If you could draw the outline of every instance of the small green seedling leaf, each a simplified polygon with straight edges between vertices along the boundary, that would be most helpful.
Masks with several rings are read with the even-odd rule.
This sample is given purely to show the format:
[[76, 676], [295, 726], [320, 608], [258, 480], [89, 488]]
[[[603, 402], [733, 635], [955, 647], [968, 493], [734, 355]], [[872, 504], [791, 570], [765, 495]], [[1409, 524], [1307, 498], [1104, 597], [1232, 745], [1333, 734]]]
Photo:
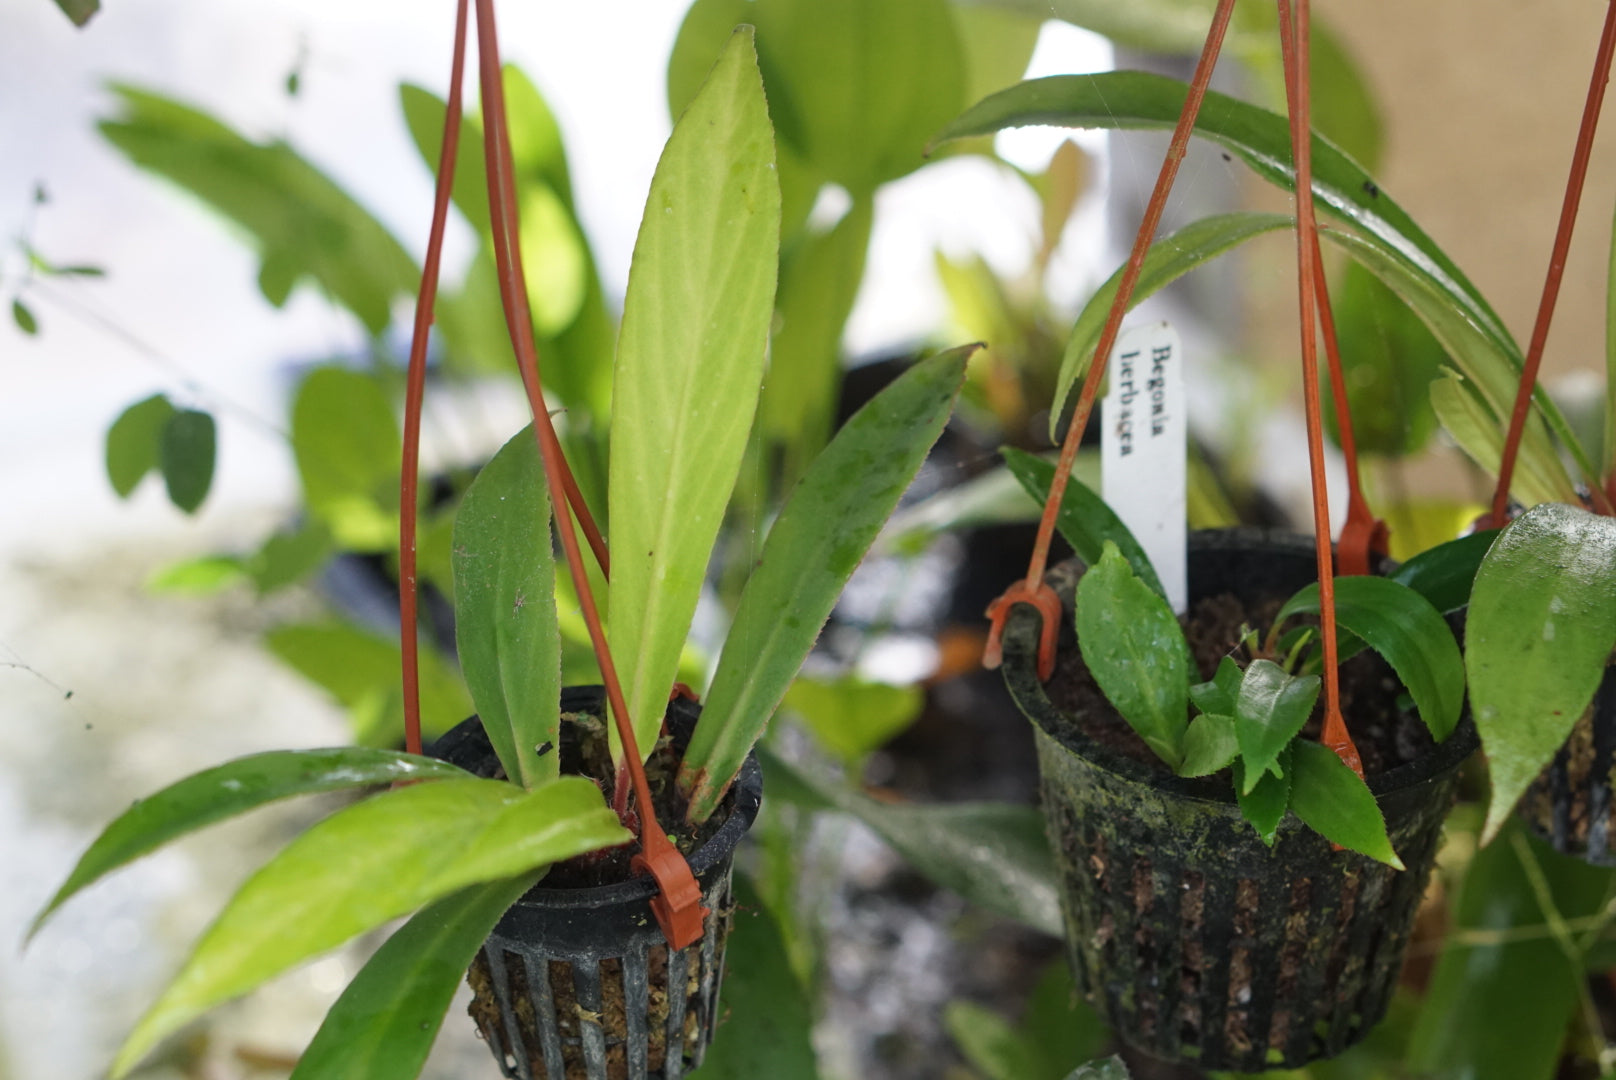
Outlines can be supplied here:
[[1081, 656], [1109, 701], [1136, 732], [1163, 760], [1176, 769], [1183, 759], [1183, 740], [1188, 721], [1186, 648], [1179, 624], [1165, 600], [1137, 577], [1115, 543], [1106, 540], [1101, 558], [1080, 579], [1076, 594], [1076, 625]]
[[539, 756], [534, 748], [560, 739], [560, 640], [555, 601], [555, 572], [550, 523], [551, 505], [538, 447], [530, 424], [513, 436], [481, 471], [467, 490], [455, 519], [452, 555], [458, 656], [477, 712], [509, 779], [530, 789], [559, 775], [559, 754]]
[[1089, 1063], [1073, 1071], [1065, 1080], [1131, 1080], [1132, 1075], [1123, 1061], [1119, 1056], [1114, 1056]]
[[733, 33], [702, 88], [673, 129], [653, 178], [632, 260], [614, 373], [608, 493], [613, 558], [608, 625], [622, 686], [642, 756], [653, 749], [723, 515], [740, 470], [761, 384], [777, 276], [780, 206], [773, 135], [749, 26]]
[[[1368, 644], [1387, 661], [1412, 696], [1421, 718], [1438, 742], [1445, 740], [1457, 725], [1464, 704], [1464, 662], [1457, 643], [1444, 618], [1428, 600], [1410, 588], [1392, 580], [1367, 576], [1350, 576], [1335, 580], [1335, 607], [1338, 623]], [[1318, 586], [1315, 582], [1297, 593], [1276, 615], [1276, 623], [1298, 613], [1319, 613]]]
[[1285, 814], [1292, 794], [1292, 745], [1287, 745], [1275, 763], [1281, 774], [1266, 771], [1258, 774], [1258, 781], [1247, 791], [1248, 770], [1239, 758], [1232, 762], [1237, 798], [1243, 815], [1256, 831], [1265, 845], [1273, 847], [1279, 825]]
[[476, 954], [505, 911], [541, 876], [531, 872], [509, 879], [471, 886], [424, 908], [388, 939], [363, 967], [333, 1005], [291, 1075], [291, 1080], [405, 1080], [419, 1075], [453, 997]]
[[796, 675], [847, 582], [920, 467], [944, 427], [961, 386], [972, 345], [950, 350], [916, 364], [859, 410], [811, 464], [768, 534], [758, 566], [744, 588], [699, 722], [681, 766], [680, 784], [691, 796], [689, 818], [698, 822], [711, 813]]
[[[1069, 477], [1057, 517], [1056, 526], [1085, 565], [1093, 566], [1100, 560], [1106, 543], [1112, 543], [1125, 556], [1135, 575], [1158, 595], [1165, 594], [1148, 556], [1127, 527], [1095, 492], [1074, 477]], [[1000, 452], [1007, 466], [1026, 492], [1038, 503], [1046, 501], [1055, 473], [1055, 463], [1012, 447], [1002, 447]]]
[[1190, 722], [1184, 738], [1184, 759], [1177, 769], [1179, 776], [1194, 777], [1210, 775], [1228, 767], [1238, 755], [1239, 750], [1233, 716], [1213, 713], [1204, 713]]
[[22, 333], [31, 336], [36, 336], [39, 331], [39, 325], [36, 317], [30, 307], [19, 298], [13, 300], [11, 310], [14, 323]]
[[1221, 660], [1212, 680], [1189, 687], [1190, 700], [1203, 713], [1213, 713], [1232, 717], [1235, 711], [1243, 673], [1232, 657], [1226, 655]]
[[1476, 576], [1466, 626], [1466, 660], [1472, 710], [1489, 762], [1493, 793], [1483, 834], [1484, 843], [1495, 835], [1529, 785], [1554, 756], [1589, 703], [1603, 676], [1616, 638], [1616, 521], [1560, 504], [1541, 504], [1522, 515], [1498, 536]]
[[302, 834], [244, 884], [203, 937], [176, 978], [138, 1024], [115, 1059], [111, 1075], [122, 1078], [157, 1043], [206, 1010], [364, 932], [471, 885], [508, 878], [569, 857], [632, 840], [595, 785], [583, 777], [564, 777], [530, 793], [500, 780], [454, 779], [397, 788], [338, 812]]
[[437, 760], [376, 749], [340, 748], [293, 751], [276, 751], [247, 756], [185, 778], [140, 801], [108, 825], [81, 858], [71, 874], [34, 921], [29, 936], [68, 898], [108, 873], [184, 835], [274, 801], [298, 795], [393, 783], [397, 781], [466, 778], [464, 770]]
[[1236, 703], [1235, 726], [1241, 756], [1246, 768], [1243, 792], [1249, 795], [1265, 773], [1277, 768], [1282, 776], [1281, 754], [1304, 726], [1318, 697], [1321, 682], [1317, 676], [1293, 676], [1271, 661], [1258, 658], [1245, 669]]
[[216, 428], [212, 416], [203, 411], [187, 409], [175, 411], [164, 426], [159, 449], [159, 460], [170, 500], [174, 505], [188, 514], [195, 512], [207, 496], [214, 473], [216, 450]]
[[1380, 808], [1366, 784], [1331, 749], [1306, 739], [1296, 741], [1293, 752], [1290, 808], [1304, 823], [1330, 841], [1401, 870], [1406, 868], [1392, 847]]
[[127, 498], [146, 474], [157, 467], [163, 432], [175, 410], [165, 395], [155, 394], [126, 408], [108, 430], [106, 442], [106, 467], [108, 476], [114, 490], [120, 498]]
[[1439, 613], [1448, 614], [1468, 605], [1473, 582], [1482, 561], [1498, 536], [1500, 529], [1481, 531], [1444, 543], [1420, 553], [1401, 565], [1386, 577], [1420, 593]]

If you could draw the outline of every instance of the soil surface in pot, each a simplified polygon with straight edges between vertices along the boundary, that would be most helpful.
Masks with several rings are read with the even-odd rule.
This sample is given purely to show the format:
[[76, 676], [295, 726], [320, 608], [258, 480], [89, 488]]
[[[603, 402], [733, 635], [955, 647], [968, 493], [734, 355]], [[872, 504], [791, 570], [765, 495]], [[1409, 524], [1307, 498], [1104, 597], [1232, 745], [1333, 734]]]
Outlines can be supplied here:
[[[1341, 709], [1370, 777], [1428, 755], [1437, 745], [1414, 709], [1398, 705], [1404, 689], [1388, 665], [1373, 651], [1366, 649], [1340, 666]], [[1066, 604], [1055, 672], [1045, 689], [1053, 705], [1077, 720], [1085, 734], [1101, 744], [1151, 767], [1165, 778], [1174, 774], [1110, 705], [1081, 658], [1072, 623], [1072, 596], [1080, 572], [1071, 562], [1050, 571], [1050, 581]], [[1230, 593], [1201, 598], [1179, 617], [1202, 681], [1210, 680], [1224, 656], [1233, 656], [1243, 669], [1253, 657], [1241, 642], [1247, 628], [1256, 629], [1261, 642], [1287, 597], [1276, 597], [1250, 607]], [[1319, 699], [1302, 737], [1317, 739], [1323, 723], [1324, 695], [1321, 688]], [[1288, 625], [1318, 624], [1315, 617], [1288, 619]], [[1219, 776], [1233, 784], [1229, 770], [1224, 770]]]

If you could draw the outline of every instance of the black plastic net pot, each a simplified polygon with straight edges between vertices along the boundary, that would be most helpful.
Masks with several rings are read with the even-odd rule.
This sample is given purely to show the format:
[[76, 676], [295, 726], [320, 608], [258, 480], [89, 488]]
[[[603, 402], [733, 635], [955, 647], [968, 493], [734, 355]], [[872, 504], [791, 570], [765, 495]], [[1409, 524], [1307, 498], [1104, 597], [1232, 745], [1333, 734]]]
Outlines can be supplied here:
[[[1369, 779], [1407, 871], [1400, 872], [1332, 845], [1287, 814], [1271, 850], [1242, 818], [1227, 776], [1183, 780], [1158, 764], [1091, 737], [1078, 718], [1055, 707], [1036, 675], [1037, 617], [1029, 607], [1017, 605], [1004, 634], [1004, 674], [1012, 694], [1035, 726], [1046, 826], [1062, 877], [1068, 957], [1080, 989], [1126, 1043], [1162, 1058], [1192, 1061], [1207, 1069], [1250, 1071], [1296, 1066], [1338, 1053], [1364, 1036], [1386, 1011], [1463, 761], [1477, 743], [1468, 717], [1445, 743]], [[1316, 578], [1312, 539], [1245, 529], [1192, 534], [1188, 562], [1191, 602], [1230, 593], [1252, 608], [1285, 598]], [[1076, 649], [1070, 606], [1078, 568], [1067, 566], [1050, 576], [1065, 605], [1060, 652]]]
[[[688, 859], [709, 912], [701, 939], [682, 950], [670, 950], [649, 908], [657, 887], [649, 877], [638, 877], [618, 884], [576, 889], [545, 888], [543, 882], [527, 892], [501, 919], [467, 974], [474, 996], [470, 1012], [505, 1076], [514, 1080], [676, 1080], [701, 1064], [716, 1021], [725, 945], [732, 921], [731, 872], [734, 850], [755, 819], [761, 803], [762, 775], [755, 756], [748, 758], [725, 800], [726, 820]], [[475, 716], [456, 727], [435, 744], [433, 754], [480, 775], [493, 776], [499, 765]], [[700, 710], [696, 704], [679, 699], [668, 706], [667, 723], [677, 745], [688, 739]], [[600, 715], [603, 697], [599, 686], [563, 690], [562, 711]]]
[[1530, 830], [1558, 851], [1603, 867], [1616, 867], [1616, 850], [1613, 845], [1616, 808], [1612, 799], [1613, 774], [1616, 770], [1616, 666], [1607, 668], [1596, 695], [1549, 766], [1531, 784], [1518, 806], [1518, 813]]

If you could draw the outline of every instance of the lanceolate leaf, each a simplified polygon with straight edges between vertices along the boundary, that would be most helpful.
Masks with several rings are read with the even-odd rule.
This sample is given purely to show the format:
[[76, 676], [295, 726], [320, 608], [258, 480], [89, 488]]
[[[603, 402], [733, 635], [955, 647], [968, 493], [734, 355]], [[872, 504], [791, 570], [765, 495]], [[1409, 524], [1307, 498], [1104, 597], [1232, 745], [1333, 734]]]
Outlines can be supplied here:
[[1293, 676], [1272, 661], [1257, 658], [1245, 669], [1236, 701], [1235, 728], [1246, 776], [1240, 790], [1249, 795], [1264, 774], [1272, 770], [1283, 776], [1283, 767], [1279, 762], [1279, 756], [1305, 724], [1319, 693], [1320, 683], [1318, 676]]
[[1391, 845], [1379, 806], [1365, 783], [1331, 750], [1309, 739], [1298, 739], [1294, 745], [1291, 760], [1292, 770], [1290, 809], [1306, 824], [1330, 841], [1402, 870], [1404, 866]]
[[939, 436], [963, 383], [966, 361], [977, 346], [964, 346], [922, 361], [892, 383], [853, 416], [808, 469], [770, 531], [759, 562], [743, 592], [700, 718], [680, 771], [681, 786], [692, 795], [688, 816], [698, 821], [709, 815], [787, 690], [844, 587]]
[[[1149, 558], [1126, 526], [1093, 490], [1072, 475], [1068, 480], [1056, 521], [1057, 528], [1086, 566], [1093, 566], [1099, 562], [1106, 542], [1113, 543], [1126, 559], [1136, 577], [1160, 596], [1165, 594]], [[1002, 447], [1000, 452], [1008, 468], [1028, 494], [1040, 504], [1046, 500], [1054, 478], [1055, 463], [1012, 447]]]
[[453, 549], [456, 642], [461, 666], [482, 723], [509, 779], [531, 789], [559, 775], [559, 754], [538, 755], [536, 747], [559, 741], [560, 641], [555, 602], [555, 573], [550, 524], [551, 506], [538, 448], [530, 425], [511, 438], [469, 486], [454, 522]]
[[[1484, 471], [1496, 475], [1500, 462], [1507, 425], [1507, 414], [1490, 405], [1472, 382], [1451, 369], [1431, 383], [1429, 390], [1433, 409], [1443, 426], [1460, 446]], [[1528, 504], [1576, 500], [1575, 488], [1553, 451], [1541, 426], [1533, 416], [1524, 430], [1511, 490], [1514, 497]]]
[[631, 267], [615, 371], [609, 490], [613, 561], [609, 605], [612, 648], [642, 753], [651, 752], [716, 536], [736, 480], [759, 393], [775, 288], [780, 214], [771, 129], [749, 29], [735, 32], [704, 86], [673, 130], [653, 180]]
[[1083, 574], [1076, 590], [1076, 625], [1081, 658], [1114, 708], [1160, 757], [1176, 770], [1183, 757], [1182, 743], [1188, 720], [1186, 647], [1179, 623], [1164, 599], [1139, 580], [1115, 545], [1107, 540], [1102, 557]]
[[186, 513], [194, 513], [205, 499], [210, 488], [215, 465], [216, 445], [215, 423], [211, 415], [203, 411], [186, 409], [174, 412], [163, 427], [159, 449], [159, 462], [170, 500]]
[[158, 466], [162, 434], [175, 409], [164, 394], [155, 394], [128, 407], [109, 428], [106, 441], [106, 467], [109, 479], [119, 497], [127, 497], [147, 473]]
[[1195, 777], [1213, 774], [1231, 765], [1239, 751], [1233, 716], [1204, 712], [1189, 723], [1184, 740], [1184, 759], [1178, 768], [1179, 776]]
[[1408, 560], [1387, 576], [1391, 580], [1406, 586], [1425, 597], [1440, 613], [1447, 614], [1465, 607], [1468, 603], [1474, 578], [1483, 559], [1500, 531], [1493, 529], [1480, 531], [1433, 547]]
[[1276, 763], [1281, 772], [1278, 776], [1270, 771], [1262, 773], [1250, 793], [1246, 793], [1246, 770], [1242, 761], [1237, 758], [1232, 765], [1238, 802], [1244, 816], [1257, 832], [1261, 840], [1271, 848], [1274, 843], [1278, 827], [1286, 812], [1291, 797], [1293, 744], [1284, 749]]
[[292, 1080], [410, 1080], [419, 1075], [453, 997], [474, 957], [502, 915], [541, 875], [531, 872], [509, 879], [471, 886], [424, 908], [388, 939], [363, 967], [330, 1010], [291, 1075]]
[[355, 748], [277, 751], [251, 755], [192, 775], [140, 801], [108, 825], [82, 857], [66, 881], [34, 921], [30, 935], [69, 897], [113, 870], [181, 836], [271, 802], [297, 795], [414, 780], [464, 778], [464, 771], [441, 761], [383, 750]]
[[1616, 521], [1560, 504], [1545, 504], [1529, 510], [1499, 535], [1476, 577], [1466, 624], [1466, 661], [1472, 710], [1490, 765], [1493, 793], [1483, 838], [1491, 840], [1529, 784], [1551, 760], [1587, 706], [1603, 676], [1616, 636]]
[[512, 877], [555, 861], [631, 840], [592, 781], [568, 776], [529, 793], [506, 782], [475, 779], [447, 780], [398, 788], [339, 812], [303, 834], [244, 884], [203, 937], [177, 977], [136, 1027], [114, 1062], [113, 1077], [123, 1077], [155, 1044], [202, 1012], [364, 932], [468, 886]]
[[[1464, 662], [1457, 643], [1444, 618], [1429, 601], [1409, 587], [1392, 580], [1368, 576], [1348, 576], [1335, 579], [1335, 605], [1338, 624], [1367, 643], [1388, 662], [1411, 695], [1424, 723], [1438, 742], [1446, 739], [1458, 722], [1464, 703]], [[1276, 622], [1298, 613], [1318, 614], [1319, 609], [1318, 586], [1315, 582], [1297, 593], [1278, 613]]]

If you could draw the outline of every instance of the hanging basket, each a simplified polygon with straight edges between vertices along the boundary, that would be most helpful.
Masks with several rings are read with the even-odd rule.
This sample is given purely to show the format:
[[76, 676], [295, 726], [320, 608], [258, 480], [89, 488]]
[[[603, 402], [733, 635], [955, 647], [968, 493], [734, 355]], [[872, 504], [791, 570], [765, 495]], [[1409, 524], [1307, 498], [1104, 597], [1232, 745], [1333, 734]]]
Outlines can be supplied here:
[[1616, 666], [1608, 667], [1593, 700], [1550, 765], [1532, 783], [1518, 806], [1518, 814], [1530, 830], [1557, 850], [1599, 866], [1616, 867], [1616, 810], [1612, 797], [1613, 774], [1616, 770]]
[[[701, 1064], [716, 1021], [725, 945], [732, 921], [731, 872], [734, 850], [755, 819], [761, 803], [762, 775], [755, 756], [750, 756], [726, 798], [727, 819], [688, 859], [709, 912], [701, 939], [682, 950], [670, 950], [649, 908], [657, 886], [648, 876], [590, 889], [531, 888], [501, 919], [467, 974], [475, 996], [470, 1011], [505, 1076], [514, 1080], [677, 1080]], [[491, 776], [499, 765], [475, 716], [454, 728], [434, 748], [435, 755], [480, 775]], [[677, 745], [690, 738], [700, 706], [678, 699], [668, 708], [667, 723]], [[562, 711], [602, 714], [602, 692], [598, 686], [563, 690]]]
[[[1254, 1071], [1300, 1065], [1337, 1054], [1363, 1037], [1385, 1013], [1457, 782], [1459, 766], [1477, 743], [1468, 717], [1444, 745], [1369, 779], [1406, 872], [1399, 872], [1351, 851], [1339, 851], [1288, 813], [1270, 850], [1242, 816], [1226, 777], [1183, 779], [1090, 737], [1074, 716], [1058, 710], [1035, 674], [1039, 622], [1027, 607], [1017, 607], [1004, 634], [1004, 670], [1011, 693], [1035, 726], [1046, 828], [1061, 871], [1068, 954], [1078, 985], [1124, 1041], [1151, 1054], [1220, 1070]], [[1245, 529], [1193, 534], [1189, 546], [1190, 600], [1233, 594], [1250, 608], [1283, 599], [1317, 577], [1312, 540]], [[1076, 647], [1071, 618], [1073, 571], [1050, 575], [1065, 604], [1060, 651]]]

